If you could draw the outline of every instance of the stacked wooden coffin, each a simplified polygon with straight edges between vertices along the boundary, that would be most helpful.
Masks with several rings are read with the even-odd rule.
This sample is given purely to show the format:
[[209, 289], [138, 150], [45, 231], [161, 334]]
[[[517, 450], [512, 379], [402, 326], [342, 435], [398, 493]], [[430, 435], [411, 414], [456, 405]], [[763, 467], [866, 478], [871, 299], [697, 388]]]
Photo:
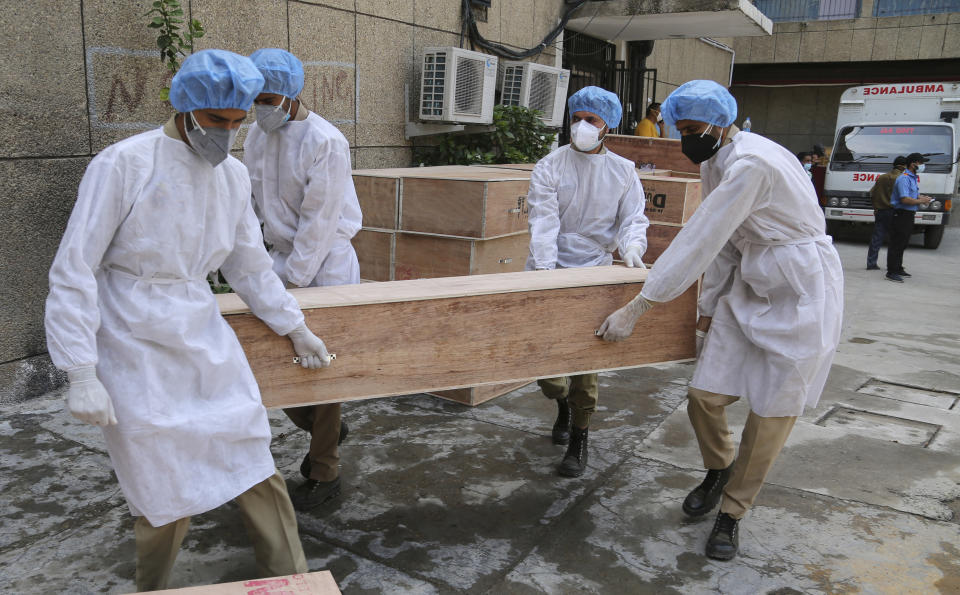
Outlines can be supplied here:
[[[364, 227], [354, 239], [362, 279], [370, 281], [408, 280], [523, 271], [529, 240], [526, 199], [530, 178], [529, 165], [514, 168], [446, 166], [365, 170], [354, 170], [354, 181], [363, 214]], [[439, 396], [474, 405], [514, 390], [528, 382], [512, 382], [439, 392]]]

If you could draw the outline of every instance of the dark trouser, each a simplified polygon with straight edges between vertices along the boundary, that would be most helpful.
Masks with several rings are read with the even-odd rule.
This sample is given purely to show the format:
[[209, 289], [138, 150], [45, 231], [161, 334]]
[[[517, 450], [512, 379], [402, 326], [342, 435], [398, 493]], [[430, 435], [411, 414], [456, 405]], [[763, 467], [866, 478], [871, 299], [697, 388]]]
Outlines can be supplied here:
[[579, 428], [588, 428], [591, 416], [595, 412], [598, 400], [598, 374], [593, 373], [562, 377], [541, 379], [537, 382], [545, 396], [550, 399], [557, 400], [566, 398], [570, 406], [573, 424]]
[[874, 211], [875, 221], [873, 232], [868, 249], [867, 264], [868, 268], [877, 266], [879, 249], [890, 234], [890, 229], [893, 213], [893, 209], [879, 209]]
[[332, 481], [338, 477], [339, 473], [338, 466], [339, 458], [338, 443], [341, 421], [341, 403], [333, 403], [284, 409], [284, 412], [296, 426], [310, 433], [311, 437], [309, 455], [311, 462], [311, 469], [310, 478], [319, 481]]
[[903, 269], [902, 259], [904, 251], [908, 245], [914, 224], [915, 212], [901, 209], [895, 209], [892, 216], [890, 231], [890, 238], [887, 256], [887, 274], [899, 274]]

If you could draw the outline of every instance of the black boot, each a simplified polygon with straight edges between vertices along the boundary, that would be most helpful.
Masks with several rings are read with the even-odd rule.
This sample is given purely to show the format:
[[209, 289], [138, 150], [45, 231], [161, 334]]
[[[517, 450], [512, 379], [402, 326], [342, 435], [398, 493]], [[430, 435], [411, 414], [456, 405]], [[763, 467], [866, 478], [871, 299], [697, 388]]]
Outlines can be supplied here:
[[[310, 453], [308, 452], [305, 456], [301, 464], [300, 471], [304, 478], [309, 479], [312, 466], [310, 458]], [[345, 421], [341, 421], [341, 426], [338, 441], [338, 446], [342, 444], [346, 438], [349, 432], [348, 426]]]
[[567, 399], [556, 399], [558, 407], [558, 415], [552, 430], [552, 435], [553, 443], [559, 445], [567, 445], [570, 440], [571, 423], [572, 419]]
[[718, 503], [722, 495], [723, 489], [730, 477], [733, 466], [732, 462], [727, 468], [718, 470], [708, 470], [704, 481], [687, 495], [682, 506], [683, 511], [690, 516], [701, 516], [711, 511]]
[[582, 475], [586, 468], [588, 460], [588, 428], [581, 429], [576, 427], [572, 427], [570, 441], [567, 451], [561, 463], [558, 467], [558, 471], [560, 475], [568, 477], [578, 477]]
[[726, 513], [719, 512], [706, 546], [706, 555], [710, 558], [721, 560], [729, 560], [735, 557], [738, 551], [738, 526], [739, 520]]
[[338, 477], [333, 480], [326, 482], [316, 480], [308, 479], [293, 490], [290, 494], [290, 498], [294, 508], [299, 511], [304, 511], [309, 510], [339, 496], [341, 492], [340, 482], [340, 478]]

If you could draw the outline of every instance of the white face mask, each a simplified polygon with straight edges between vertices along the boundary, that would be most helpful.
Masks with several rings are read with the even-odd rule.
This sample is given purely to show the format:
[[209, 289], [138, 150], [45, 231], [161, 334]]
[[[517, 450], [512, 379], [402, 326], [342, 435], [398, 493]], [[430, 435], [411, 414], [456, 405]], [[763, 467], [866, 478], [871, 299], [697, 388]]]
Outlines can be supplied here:
[[662, 115], [659, 111], [657, 114], [657, 121], [658, 123], [663, 121]]
[[259, 104], [255, 105], [256, 117], [257, 124], [264, 132], [269, 133], [278, 129], [284, 125], [290, 118], [290, 112], [292, 109], [292, 99], [287, 109], [283, 112], [283, 101], [277, 106]]
[[571, 140], [576, 149], [585, 152], [591, 151], [600, 145], [599, 134], [601, 130], [584, 120], [580, 120], [571, 126]]
[[918, 165], [916, 172], [918, 173], [922, 173], [925, 169], [925, 164], [922, 163]]

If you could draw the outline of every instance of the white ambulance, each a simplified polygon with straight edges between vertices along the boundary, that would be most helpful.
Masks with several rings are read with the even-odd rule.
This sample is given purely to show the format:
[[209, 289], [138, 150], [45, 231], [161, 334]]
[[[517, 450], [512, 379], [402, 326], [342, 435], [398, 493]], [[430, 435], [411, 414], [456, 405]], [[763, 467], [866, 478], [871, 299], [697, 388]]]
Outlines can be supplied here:
[[920, 206], [915, 219], [915, 233], [924, 233], [924, 247], [934, 249], [939, 246], [953, 203], [958, 197], [958, 164], [960, 150], [960, 82], [928, 82], [866, 85], [847, 89], [841, 96], [834, 144], [824, 181], [823, 204], [829, 232], [834, 233], [843, 225], [873, 223], [873, 210], [870, 190], [878, 176], [891, 170], [894, 158], [916, 152], [930, 158], [923, 173], [919, 175], [920, 192], [934, 199], [929, 206]]

